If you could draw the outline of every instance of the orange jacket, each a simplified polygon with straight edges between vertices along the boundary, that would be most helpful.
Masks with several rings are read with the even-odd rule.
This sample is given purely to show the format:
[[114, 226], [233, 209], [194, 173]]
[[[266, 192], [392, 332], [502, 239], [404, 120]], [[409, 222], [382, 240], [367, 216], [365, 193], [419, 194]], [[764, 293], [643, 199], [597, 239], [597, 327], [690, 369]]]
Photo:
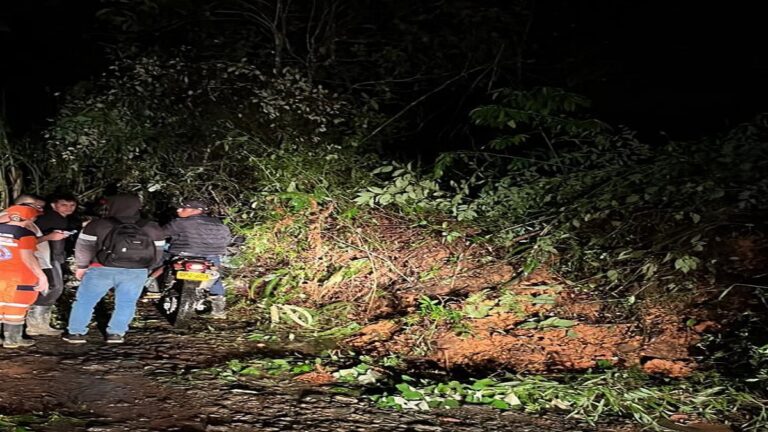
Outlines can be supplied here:
[[21, 258], [21, 250], [35, 251], [37, 242], [35, 234], [31, 231], [16, 225], [0, 224], [0, 322], [8, 324], [23, 324], [28, 308], [38, 298], [38, 292], [34, 291], [34, 287], [38, 282], [37, 277]]

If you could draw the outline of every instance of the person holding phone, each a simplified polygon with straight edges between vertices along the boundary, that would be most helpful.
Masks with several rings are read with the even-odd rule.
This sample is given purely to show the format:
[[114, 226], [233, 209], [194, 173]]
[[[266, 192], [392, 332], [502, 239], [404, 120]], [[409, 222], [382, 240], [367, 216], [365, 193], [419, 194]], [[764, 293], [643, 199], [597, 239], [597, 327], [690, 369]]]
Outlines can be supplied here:
[[50, 287], [48, 293], [39, 297], [30, 312], [32, 326], [28, 321], [27, 334], [32, 335], [58, 335], [62, 332], [50, 326], [50, 319], [53, 307], [63, 292], [64, 284], [64, 265], [68, 257], [72, 255], [74, 241], [80, 226], [79, 219], [74, 215], [78, 205], [76, 198], [70, 194], [58, 194], [50, 197], [49, 206], [45, 209], [45, 213], [36, 220], [36, 225], [40, 228], [50, 247], [50, 269], [45, 271], [49, 277]]

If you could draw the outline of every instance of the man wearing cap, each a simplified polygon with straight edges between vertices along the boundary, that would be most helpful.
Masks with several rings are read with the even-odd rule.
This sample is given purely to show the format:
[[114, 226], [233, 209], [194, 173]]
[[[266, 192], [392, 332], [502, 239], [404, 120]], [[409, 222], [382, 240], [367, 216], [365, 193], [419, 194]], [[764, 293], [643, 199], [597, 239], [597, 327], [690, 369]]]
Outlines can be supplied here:
[[45, 293], [48, 289], [48, 281], [40, 266], [38, 261], [34, 254], [37, 246], [37, 239], [35, 233], [28, 228], [41, 212], [35, 207], [23, 205], [13, 205], [6, 210], [0, 224], [0, 321], [3, 326], [3, 348], [10, 348], [26, 347], [33, 345], [34, 341], [22, 339], [22, 334], [24, 321], [30, 305], [34, 303], [40, 292]]
[[[203, 257], [211, 261], [218, 267], [221, 263], [221, 258], [226, 252], [226, 248], [231, 242], [231, 233], [228, 227], [218, 219], [209, 215], [208, 204], [201, 200], [188, 199], [181, 202], [177, 210], [178, 217], [163, 227], [165, 234], [170, 239], [168, 252], [173, 256], [186, 256]], [[213, 318], [225, 318], [226, 301], [224, 288], [220, 278], [215, 281], [210, 289]]]

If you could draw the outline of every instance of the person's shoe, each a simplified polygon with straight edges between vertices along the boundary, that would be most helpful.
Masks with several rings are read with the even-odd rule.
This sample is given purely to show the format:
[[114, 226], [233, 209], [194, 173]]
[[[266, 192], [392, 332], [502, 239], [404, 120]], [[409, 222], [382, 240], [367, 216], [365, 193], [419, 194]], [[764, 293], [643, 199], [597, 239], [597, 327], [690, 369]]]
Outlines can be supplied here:
[[32, 336], [58, 336], [62, 335], [63, 331], [47, 326], [45, 327], [27, 327], [27, 335]]
[[58, 336], [62, 334], [62, 331], [51, 327], [50, 324], [52, 306], [38, 306], [35, 305], [31, 306], [26, 319], [27, 327], [26, 331], [29, 336]]
[[35, 344], [34, 340], [23, 339], [22, 334], [23, 328], [23, 324], [9, 324], [5, 323], [3, 330], [4, 339], [2, 344], [3, 348], [22, 348], [31, 346]]
[[214, 319], [227, 319], [227, 314], [225, 309], [226, 307], [226, 296], [210, 296], [209, 299], [211, 303], [212, 308], [210, 316]]
[[73, 334], [67, 333], [61, 338], [65, 341], [70, 342], [68, 343], [79, 344], [85, 343], [87, 342], [86, 337], [85, 335], [77, 334]]
[[30, 339], [21, 339], [14, 341], [9, 341], [5, 339], [2, 344], [2, 348], [24, 348], [29, 347], [35, 345], [35, 341]]
[[108, 334], [106, 338], [106, 343], [111, 344], [121, 344], [125, 342], [124, 337], [123, 335], [115, 334]]

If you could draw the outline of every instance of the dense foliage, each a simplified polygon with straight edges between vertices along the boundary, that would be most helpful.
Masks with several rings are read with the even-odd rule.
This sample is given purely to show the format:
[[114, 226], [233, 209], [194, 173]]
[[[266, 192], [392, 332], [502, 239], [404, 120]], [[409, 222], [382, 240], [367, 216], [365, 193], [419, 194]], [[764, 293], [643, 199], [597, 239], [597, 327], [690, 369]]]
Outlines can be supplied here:
[[250, 203], [260, 194], [297, 191], [328, 195], [329, 188], [342, 190], [355, 182], [365, 164], [365, 153], [355, 150], [366, 127], [358, 125], [359, 115], [344, 98], [308, 81], [301, 73], [288, 69], [266, 75], [244, 59], [237, 62], [187, 60], [179, 57], [171, 59], [141, 58], [116, 65], [100, 80], [73, 93], [63, 106], [53, 125], [46, 133], [50, 180], [89, 199], [110, 189], [130, 190], [143, 193], [152, 201], [187, 195], [208, 195], [223, 207]]
[[[572, 276], [604, 275], [606, 280], [592, 282], [616, 289], [636, 283], [648, 285], [673, 272], [685, 274], [698, 269], [714, 272], [723, 265], [708, 246], [721, 234], [749, 228], [754, 216], [768, 207], [765, 157], [768, 152], [766, 118], [762, 116], [720, 137], [697, 142], [670, 142], [655, 147], [639, 142], [630, 130], [615, 130], [596, 120], [578, 116], [578, 109], [588, 104], [582, 97], [554, 89], [542, 88], [529, 91], [500, 90], [493, 94], [496, 104], [482, 106], [471, 112], [474, 124], [502, 131], [481, 148], [444, 153], [438, 157], [431, 171], [416, 172], [411, 166], [388, 165], [375, 170], [382, 183], [359, 193], [356, 202], [381, 205], [393, 204], [448, 212], [458, 219], [483, 228], [491, 242], [507, 247], [511, 256], [523, 256], [527, 273], [555, 256]], [[672, 289], [679, 279], [666, 282]]]

